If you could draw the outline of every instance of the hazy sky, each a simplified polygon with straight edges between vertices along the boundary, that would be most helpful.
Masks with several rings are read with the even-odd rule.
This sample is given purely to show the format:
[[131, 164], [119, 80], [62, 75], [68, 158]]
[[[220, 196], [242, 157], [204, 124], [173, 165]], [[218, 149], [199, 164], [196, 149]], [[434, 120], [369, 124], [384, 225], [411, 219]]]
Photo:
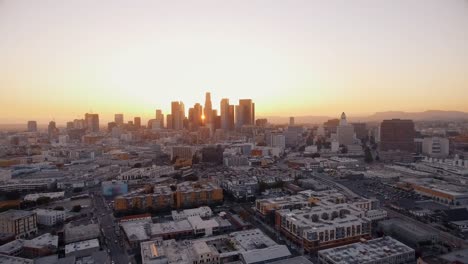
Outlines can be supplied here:
[[123, 112], [127, 119], [134, 116], [153, 117], [155, 108], [161, 108], [167, 113], [173, 100], [184, 100], [187, 109], [197, 101], [203, 103], [205, 91], [212, 91], [214, 107], [219, 108], [220, 98], [227, 97], [234, 103], [240, 98], [252, 98], [256, 103], [257, 115], [339, 115], [342, 111], [356, 115], [388, 110], [417, 111], [431, 109], [468, 111], [468, 0], [322, 0], [287, 1], [283, 0], [188, 1], [44, 0], [0, 0], [0, 123], [20, 123], [30, 119], [44, 122], [54, 119], [59, 122], [83, 117], [85, 112], [99, 113], [103, 122], [113, 118], [114, 113]]

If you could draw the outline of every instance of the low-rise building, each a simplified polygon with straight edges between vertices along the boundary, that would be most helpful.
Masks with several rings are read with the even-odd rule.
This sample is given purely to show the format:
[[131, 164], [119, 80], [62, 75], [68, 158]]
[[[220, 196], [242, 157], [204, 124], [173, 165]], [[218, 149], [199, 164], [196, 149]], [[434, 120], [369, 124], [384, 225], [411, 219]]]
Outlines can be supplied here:
[[153, 165], [152, 167], [140, 168], [133, 168], [120, 174], [117, 178], [120, 180], [125, 180], [146, 179], [152, 179], [167, 175], [174, 173], [174, 169], [173, 166], [157, 166]]
[[172, 214], [173, 221], [174, 220], [181, 220], [186, 219], [189, 217], [195, 216], [199, 216], [203, 218], [211, 217], [213, 214], [211, 208], [207, 206], [203, 206], [201, 207], [190, 209], [186, 209], [181, 211], [173, 210], [171, 214]]
[[382, 220], [387, 218], [388, 214], [386, 210], [380, 209], [372, 209], [374, 210], [369, 210], [365, 212], [365, 217], [371, 220], [372, 221], [377, 221]]
[[30, 258], [34, 258], [43, 256], [47, 256], [56, 253], [58, 248], [58, 236], [51, 235], [50, 233], [47, 233], [30, 240], [18, 239], [10, 242], [1, 246], [0, 247], [0, 254], [3, 254], [13, 256], [18, 256]]
[[385, 220], [378, 222], [378, 230], [383, 232], [386, 235], [390, 235], [395, 238], [404, 243], [411, 246], [416, 246], [420, 243], [431, 243], [435, 242], [439, 239], [437, 234], [432, 231], [433, 230], [423, 228], [420, 226], [404, 220], [396, 218]]
[[50, 192], [48, 193], [40, 193], [28, 194], [24, 197], [24, 201], [32, 201], [34, 202], [41, 197], [46, 197], [52, 200], [54, 200], [64, 198], [65, 192]]
[[401, 180], [401, 185], [404, 187], [408, 187], [412, 189], [416, 192], [420, 194], [425, 196], [430, 197], [434, 200], [440, 203], [451, 205], [468, 205], [468, 192], [466, 186], [454, 184], [432, 178], [406, 178]]
[[319, 264], [349, 264], [353, 263], [368, 264], [406, 264], [415, 263], [415, 250], [392, 238], [387, 236], [385, 237], [379, 238], [363, 242], [359, 242], [343, 246], [318, 251]]
[[146, 209], [159, 210], [167, 210], [174, 209], [191, 208], [201, 206], [219, 204], [223, 202], [223, 189], [212, 182], [208, 181], [200, 181], [196, 182], [185, 182], [175, 185], [177, 186], [159, 185], [154, 186], [152, 194], [129, 194], [115, 198], [114, 203], [114, 209], [118, 212], [124, 212], [133, 209], [148, 210]]
[[35, 211], [37, 215], [37, 223], [41, 225], [49, 226], [53, 226], [59, 223], [63, 223], [65, 220], [65, 211], [54, 210], [42, 209], [37, 209], [33, 211]]
[[23, 256], [30, 258], [34, 258], [38, 257], [51, 255], [56, 253], [58, 249], [58, 240], [59, 240], [58, 236], [52, 235], [49, 233], [47, 233], [30, 240], [25, 240], [23, 246]]
[[363, 216], [363, 211], [349, 204], [334, 204], [336, 205], [318, 206], [294, 210], [285, 209], [276, 212], [275, 223], [275, 227], [281, 231], [287, 238], [301, 247], [307, 252], [314, 252], [321, 249], [339, 246], [359, 241], [362, 238], [366, 238], [370, 237], [371, 229], [371, 221]]
[[37, 214], [31, 211], [17, 210], [10, 210], [5, 212], [0, 213], [0, 232], [5, 233], [14, 233], [18, 239], [19, 238], [27, 237], [33, 234], [37, 233]]
[[66, 257], [71, 256], [80, 257], [89, 256], [98, 251], [100, 247], [98, 239], [90, 239], [92, 240], [88, 240], [67, 244], [65, 247], [65, 255]]
[[6, 255], [1, 255], [0, 253], [0, 263], [5, 264], [34, 264], [34, 260], [30, 259], [23, 258], [10, 256]]
[[177, 241], [173, 239], [169, 240], [158, 240], [143, 242], [141, 248], [142, 264], [170, 264], [174, 263], [183, 264], [216, 264], [234, 262], [248, 264], [254, 264], [265, 263], [288, 258], [291, 254], [285, 245], [278, 245], [270, 238], [257, 229], [235, 232], [230, 234], [211, 237], [207, 237], [194, 240]]
[[95, 223], [97, 224], [80, 225], [74, 226], [71, 224], [67, 224], [64, 229], [64, 239], [66, 244], [77, 242], [81, 241], [94, 239], [99, 237], [100, 233], [99, 224]]

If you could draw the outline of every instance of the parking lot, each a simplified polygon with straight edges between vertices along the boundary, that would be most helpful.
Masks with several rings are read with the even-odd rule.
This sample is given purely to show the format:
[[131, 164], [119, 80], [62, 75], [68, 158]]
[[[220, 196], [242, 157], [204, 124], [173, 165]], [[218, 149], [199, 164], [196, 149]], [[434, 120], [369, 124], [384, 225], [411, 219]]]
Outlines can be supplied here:
[[336, 181], [347, 187], [354, 192], [366, 198], [376, 198], [383, 204], [396, 201], [403, 200], [407, 200], [418, 201], [425, 200], [422, 196], [418, 194], [413, 191], [409, 191], [403, 190], [389, 184], [384, 183], [377, 179], [355, 179], [351, 180], [344, 180]]

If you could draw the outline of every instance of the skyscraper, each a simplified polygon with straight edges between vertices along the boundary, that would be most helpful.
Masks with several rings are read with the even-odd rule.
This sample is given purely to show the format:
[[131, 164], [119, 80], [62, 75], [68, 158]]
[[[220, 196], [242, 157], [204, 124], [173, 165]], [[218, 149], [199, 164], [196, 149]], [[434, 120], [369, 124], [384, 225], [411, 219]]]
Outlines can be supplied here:
[[203, 120], [203, 115], [204, 115], [203, 111], [203, 107], [198, 103], [196, 103], [193, 108], [193, 120], [191, 120], [192, 124], [194, 130], [198, 129], [198, 127], [203, 126], [203, 122], [206, 120]]
[[255, 115], [255, 105], [252, 101], [251, 99], [239, 99], [239, 104], [236, 108], [236, 128], [240, 128], [245, 125], [254, 125]]
[[208, 124], [212, 124], [212, 107], [211, 96], [210, 92], [207, 92], [205, 98], [204, 112], [205, 120], [205, 125]]
[[352, 145], [354, 142], [354, 128], [352, 125], [348, 124], [346, 114], [343, 112], [341, 116], [339, 124], [337, 128], [337, 132], [338, 140], [339, 144], [346, 145]]
[[74, 129], [74, 122], [72, 121], [68, 122], [66, 124], [67, 131], [68, 130]]
[[182, 130], [183, 128], [183, 121], [185, 117], [184, 104], [181, 102], [175, 101], [171, 103], [171, 110], [172, 126], [171, 128], [175, 130]]
[[57, 130], [55, 121], [50, 121], [48, 127], [48, 135], [49, 139], [55, 139], [58, 135], [58, 130]]
[[85, 116], [85, 125], [87, 129], [88, 132], [99, 132], [99, 115], [97, 114], [92, 114], [86, 113]]
[[139, 117], [134, 117], [134, 125], [136, 128], [140, 128], [141, 126], [141, 118]]
[[30, 132], [37, 132], [37, 122], [35, 121], [28, 121], [27, 126], [27, 131]]
[[411, 120], [391, 119], [393, 120], [385, 120], [381, 123], [380, 128], [380, 151], [398, 150], [408, 152], [415, 152], [414, 144], [415, 130], [413, 121]]
[[[223, 98], [220, 103], [220, 108], [221, 124], [221, 128], [224, 130], [231, 130], [232, 128], [230, 122], [231, 118], [229, 109], [230, 111], [229, 99], [225, 98]], [[233, 115], [232, 118], [234, 117]]]
[[114, 122], [118, 125], [120, 126], [123, 125], [124, 121], [124, 115], [122, 114], [115, 114], [114, 118]]
[[166, 118], [167, 120], [166, 125], [167, 129], [173, 129], [173, 119], [172, 114], [168, 114], [167, 116], [166, 114]]
[[368, 134], [366, 123], [352, 123], [356, 136], [358, 139], [362, 140], [366, 138]]
[[157, 108], [155, 117], [159, 122], [159, 126], [161, 129], [164, 128], [164, 113], [163, 115], [162, 110], [158, 109]]
[[295, 118], [294, 117], [290, 117], [289, 120], [289, 125], [291, 126], [295, 125]]
[[235, 127], [235, 106], [233, 105], [229, 105], [228, 123], [229, 130], [233, 130]]

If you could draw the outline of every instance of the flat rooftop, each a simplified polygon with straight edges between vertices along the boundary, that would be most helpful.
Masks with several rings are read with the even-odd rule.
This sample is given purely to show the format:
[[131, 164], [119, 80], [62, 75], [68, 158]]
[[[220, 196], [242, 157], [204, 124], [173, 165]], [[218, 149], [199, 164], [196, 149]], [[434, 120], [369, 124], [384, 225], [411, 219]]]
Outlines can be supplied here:
[[82, 241], [74, 243], [68, 244], [65, 247], [65, 253], [66, 255], [74, 252], [77, 251], [85, 250], [91, 248], [99, 248], [99, 240], [97, 239], [92, 239], [90, 240]]
[[363, 242], [360, 242], [347, 245], [319, 251], [319, 255], [321, 258], [328, 259], [337, 264], [345, 264], [372, 263], [375, 261], [394, 256], [406, 253], [414, 253], [414, 250], [397, 240], [388, 236]]

